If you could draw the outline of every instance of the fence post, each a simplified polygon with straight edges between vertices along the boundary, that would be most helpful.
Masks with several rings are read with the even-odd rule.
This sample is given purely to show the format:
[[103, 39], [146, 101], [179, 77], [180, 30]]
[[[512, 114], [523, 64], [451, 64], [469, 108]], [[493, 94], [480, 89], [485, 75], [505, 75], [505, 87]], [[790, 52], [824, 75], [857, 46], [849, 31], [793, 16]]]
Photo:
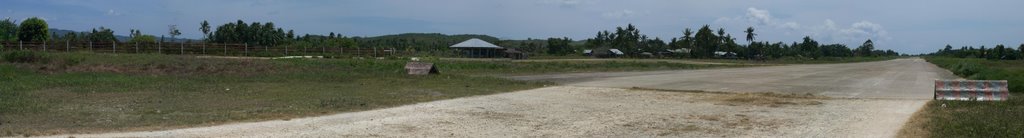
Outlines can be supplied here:
[[19, 41], [19, 48], [20, 50], [24, 50], [23, 46], [23, 42], [21, 41]]
[[43, 50], [43, 52], [46, 52], [47, 48], [46, 43], [46, 41], [43, 41], [43, 46], [42, 44]]
[[288, 56], [288, 52], [289, 48], [288, 50], [288, 45], [285, 45], [285, 49], [284, 53], [285, 55], [283, 56]]
[[116, 54], [116, 53], [117, 48], [116, 50], [117, 46], [116, 48], [117, 44], [116, 42], [112, 42], [113, 44], [113, 53]]
[[227, 44], [226, 43], [222, 43], [222, 45], [224, 48], [223, 52], [224, 54], [222, 55], [227, 56]]
[[202, 42], [203, 51], [202, 49], [202, 54], [205, 55], [206, 53], [206, 44], [208, 44], [204, 42], [203, 44]]
[[90, 52], [94, 52], [93, 47], [93, 42], [91, 41], [89, 41], [89, 44]]
[[162, 41], [160, 42], [158, 42], [158, 53], [163, 54], [162, 51]]
[[69, 52], [70, 47], [69, 49], [70, 46], [69, 45], [69, 40], [66, 40], [66, 51], [64, 52]]
[[139, 52], [139, 45], [137, 41], [134, 46], [135, 46], [135, 53], [138, 54]]
[[246, 43], [244, 43], [244, 51], [243, 56], [248, 56], [248, 44]]
[[183, 46], [184, 42], [179, 43], [180, 45], [180, 55], [183, 55]]
[[322, 46], [322, 53], [321, 51], [320, 55], [324, 55], [325, 52], [326, 54], [326, 46]]

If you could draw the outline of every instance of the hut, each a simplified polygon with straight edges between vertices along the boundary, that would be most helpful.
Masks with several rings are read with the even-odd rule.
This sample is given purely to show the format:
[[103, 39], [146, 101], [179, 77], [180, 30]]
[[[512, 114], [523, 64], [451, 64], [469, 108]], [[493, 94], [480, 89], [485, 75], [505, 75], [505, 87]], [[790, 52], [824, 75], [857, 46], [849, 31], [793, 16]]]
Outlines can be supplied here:
[[438, 74], [439, 72], [434, 64], [425, 62], [418, 62], [414, 61], [412, 62], [408, 62], [405, 67], [406, 70], [409, 75], [423, 75], [434, 74]]
[[613, 58], [620, 57], [625, 55], [625, 53], [618, 49], [614, 49], [603, 47], [591, 50], [584, 50], [583, 53], [584, 56], [589, 56], [599, 58]]
[[504, 51], [506, 58], [517, 59], [526, 59], [528, 58], [527, 54], [521, 51], [519, 51], [513, 48], [509, 48]]
[[456, 52], [464, 57], [475, 58], [499, 58], [505, 55], [504, 52], [504, 48], [487, 42], [476, 38], [474, 38], [456, 44], [449, 47], [456, 50]]

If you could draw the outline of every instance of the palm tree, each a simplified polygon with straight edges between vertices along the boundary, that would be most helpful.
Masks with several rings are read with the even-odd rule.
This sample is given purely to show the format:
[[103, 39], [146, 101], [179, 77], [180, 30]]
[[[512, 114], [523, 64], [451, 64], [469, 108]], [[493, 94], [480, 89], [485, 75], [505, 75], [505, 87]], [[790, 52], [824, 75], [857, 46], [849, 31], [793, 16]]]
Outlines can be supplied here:
[[756, 35], [758, 35], [754, 33], [754, 28], [750, 27], [749, 27], [743, 32], [747, 33], [746, 38], [747, 41], [749, 42], [753, 42], [755, 38]]

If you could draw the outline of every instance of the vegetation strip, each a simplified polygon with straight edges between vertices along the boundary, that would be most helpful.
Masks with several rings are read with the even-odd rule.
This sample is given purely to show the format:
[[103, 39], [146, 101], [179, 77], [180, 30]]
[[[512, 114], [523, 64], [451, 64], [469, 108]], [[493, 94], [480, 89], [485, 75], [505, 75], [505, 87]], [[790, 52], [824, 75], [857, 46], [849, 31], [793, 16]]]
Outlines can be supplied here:
[[1010, 84], [1011, 97], [1008, 101], [1002, 102], [949, 101], [931, 101], [911, 120], [901, 133], [905, 137], [1024, 137], [1024, 121], [1017, 118], [1024, 116], [1024, 99], [1019, 96], [1024, 90], [1024, 64], [1014, 60], [989, 60], [974, 58], [962, 58], [935, 56], [926, 58], [927, 61], [949, 70], [957, 75], [969, 79], [990, 80], [1009, 80]]

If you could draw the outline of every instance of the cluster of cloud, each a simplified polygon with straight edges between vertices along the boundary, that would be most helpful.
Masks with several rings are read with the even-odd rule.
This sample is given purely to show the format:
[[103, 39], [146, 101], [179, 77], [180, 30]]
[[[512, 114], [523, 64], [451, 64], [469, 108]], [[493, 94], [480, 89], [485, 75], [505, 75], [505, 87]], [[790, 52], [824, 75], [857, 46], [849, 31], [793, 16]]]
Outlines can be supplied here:
[[794, 22], [782, 22], [772, 17], [770, 13], [766, 10], [762, 10], [754, 8], [747, 8], [746, 20], [757, 25], [767, 26], [786, 29], [795, 30], [800, 28], [800, 25]]
[[819, 25], [803, 25], [799, 23], [791, 21], [787, 21], [772, 16], [770, 12], [766, 10], [750, 7], [752, 8], [748, 8], [745, 16], [730, 17], [723, 17], [716, 20], [715, 24], [742, 24], [752, 26], [766, 27], [769, 29], [776, 29], [788, 34], [800, 34], [810, 36], [817, 39], [835, 42], [852, 42], [863, 41], [867, 39], [882, 40], [888, 40], [893, 39], [889, 36], [888, 32], [882, 25], [868, 21], [861, 21], [853, 23], [849, 26], [841, 26], [830, 19], [825, 19], [824, 23]]
[[116, 10], [111, 9], [109, 10], [105, 13], [105, 15], [110, 16], [120, 16], [123, 14], [119, 12], [114, 11]]
[[584, 3], [584, 1], [582, 0], [542, 0], [541, 3], [554, 4], [561, 6], [559, 7], [568, 8], [573, 8], [578, 6]]
[[606, 12], [602, 14], [602, 17], [610, 19], [621, 19], [636, 16], [638, 13], [634, 11], [626, 9], [624, 9], [622, 10], [616, 11]]
[[879, 24], [874, 23], [867, 21], [861, 21], [854, 23], [848, 27], [842, 27], [838, 26], [835, 22], [829, 19], [825, 19], [824, 25], [815, 28], [811, 30], [809, 35], [815, 36], [819, 36], [842, 42], [861, 41], [865, 39], [886, 40], [892, 39], [891, 38], [886, 30]]

